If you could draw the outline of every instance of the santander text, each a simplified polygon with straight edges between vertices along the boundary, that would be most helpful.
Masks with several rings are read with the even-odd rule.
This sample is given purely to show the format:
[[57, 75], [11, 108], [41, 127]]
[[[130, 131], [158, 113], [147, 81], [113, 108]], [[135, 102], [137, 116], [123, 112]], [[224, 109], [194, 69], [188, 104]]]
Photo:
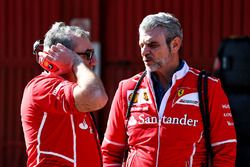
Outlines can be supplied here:
[[[193, 127], [197, 126], [198, 120], [192, 119], [190, 117], [189, 119], [187, 114], [184, 114], [183, 117], [180, 118], [176, 117], [169, 117], [163, 116], [162, 121], [163, 124], [175, 124], [185, 126], [195, 126]], [[140, 114], [139, 117], [138, 125], [139, 124], [154, 124], [158, 123], [158, 117], [148, 116], [150, 117], [145, 116], [144, 114]]]

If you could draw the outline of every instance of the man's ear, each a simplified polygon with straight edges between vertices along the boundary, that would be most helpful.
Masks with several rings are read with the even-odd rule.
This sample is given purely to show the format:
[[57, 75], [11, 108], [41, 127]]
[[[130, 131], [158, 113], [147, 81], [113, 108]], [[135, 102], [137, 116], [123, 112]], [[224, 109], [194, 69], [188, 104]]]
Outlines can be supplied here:
[[170, 46], [171, 50], [173, 53], [177, 53], [179, 50], [181, 46], [181, 39], [178, 37], [176, 37], [171, 41]]

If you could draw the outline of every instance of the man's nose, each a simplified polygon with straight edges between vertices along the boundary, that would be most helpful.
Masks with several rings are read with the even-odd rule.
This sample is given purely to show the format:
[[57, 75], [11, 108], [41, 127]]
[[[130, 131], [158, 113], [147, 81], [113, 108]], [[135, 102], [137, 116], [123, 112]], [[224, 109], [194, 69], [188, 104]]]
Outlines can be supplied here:
[[144, 56], [150, 53], [150, 48], [146, 46], [145, 46], [141, 48], [141, 56]]

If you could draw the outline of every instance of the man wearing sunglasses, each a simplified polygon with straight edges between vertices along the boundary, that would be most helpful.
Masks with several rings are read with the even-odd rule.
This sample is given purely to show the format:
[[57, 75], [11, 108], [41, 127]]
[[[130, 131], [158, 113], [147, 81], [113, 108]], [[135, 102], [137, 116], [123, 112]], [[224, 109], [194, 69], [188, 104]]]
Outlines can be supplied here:
[[68, 26], [62, 23], [55, 23], [45, 36], [44, 45], [37, 44], [34, 51], [37, 55], [39, 64], [46, 70], [41, 74], [32, 79], [27, 85], [24, 91], [21, 107], [21, 111], [22, 123], [25, 139], [28, 157], [27, 166], [66, 166], [79, 167], [83, 166], [100, 167], [102, 164], [100, 148], [98, 137], [90, 112], [101, 109], [107, 103], [107, 96], [101, 80], [92, 70], [96, 63], [93, 47], [89, 39], [89, 33], [81, 28], [74, 26]]

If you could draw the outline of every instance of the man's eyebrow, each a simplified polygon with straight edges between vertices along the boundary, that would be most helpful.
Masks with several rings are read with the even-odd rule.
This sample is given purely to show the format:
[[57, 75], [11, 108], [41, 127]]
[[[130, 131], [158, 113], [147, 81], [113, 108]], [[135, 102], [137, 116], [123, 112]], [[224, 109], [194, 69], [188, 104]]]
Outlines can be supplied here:
[[154, 45], [159, 43], [156, 41], [151, 41], [145, 44], [148, 45]]
[[146, 45], [151, 44], [157, 43], [159, 42], [155, 41], [151, 40], [153, 41], [145, 41], [138, 43], [141, 44], [148, 44]]

